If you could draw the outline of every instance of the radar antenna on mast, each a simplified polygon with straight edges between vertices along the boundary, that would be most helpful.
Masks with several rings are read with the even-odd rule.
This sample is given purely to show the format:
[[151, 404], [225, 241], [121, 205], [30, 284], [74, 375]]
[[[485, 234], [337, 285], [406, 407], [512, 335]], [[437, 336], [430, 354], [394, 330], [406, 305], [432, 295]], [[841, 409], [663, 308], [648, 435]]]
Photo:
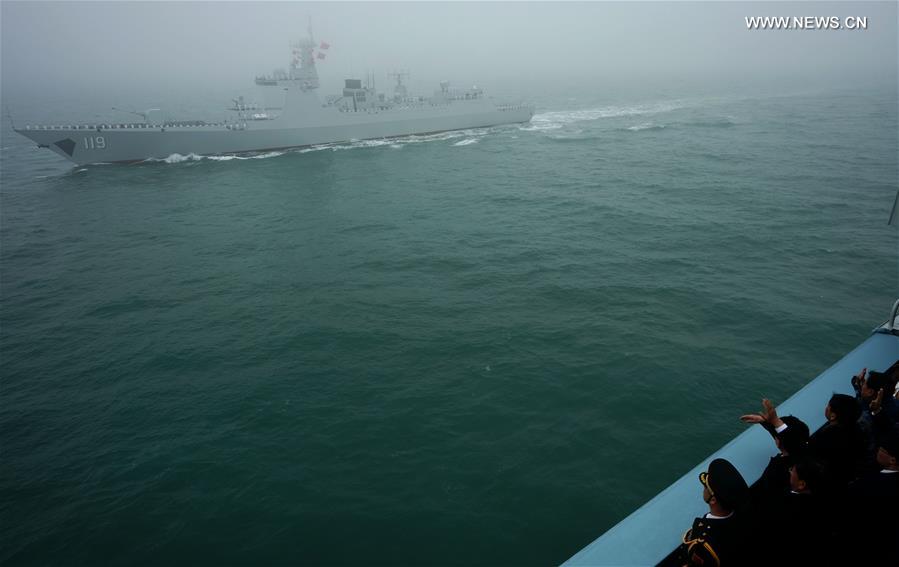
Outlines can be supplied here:
[[[307, 38], [291, 43], [292, 57], [289, 68], [288, 80], [292, 81], [303, 91], [319, 88], [319, 81], [315, 65], [315, 51], [316, 45], [313, 35], [310, 18]], [[319, 54], [319, 58], [325, 58]]]
[[388, 77], [396, 79], [396, 84], [394, 87], [394, 96], [398, 99], [405, 99], [407, 96], [407, 91], [406, 87], [403, 83], [403, 78], [409, 78], [409, 71], [396, 71], [388, 74]]

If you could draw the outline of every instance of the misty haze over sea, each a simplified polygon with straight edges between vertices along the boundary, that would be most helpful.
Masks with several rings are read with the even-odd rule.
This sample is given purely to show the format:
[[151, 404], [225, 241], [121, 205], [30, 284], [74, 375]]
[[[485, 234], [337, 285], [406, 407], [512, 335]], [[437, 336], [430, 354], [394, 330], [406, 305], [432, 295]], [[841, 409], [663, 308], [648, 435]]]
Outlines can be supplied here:
[[[0, 142], [0, 467], [0, 561], [5, 565], [85, 564], [540, 565], [559, 564], [745, 428], [737, 418], [766, 396], [781, 402], [863, 340], [896, 300], [898, 234], [887, 222], [899, 174], [896, 3], [339, 3], [33, 3], [2, 2], [2, 101], [17, 124], [136, 120], [116, 110], [162, 108], [169, 118], [219, 120], [235, 96], [258, 97], [252, 77], [287, 65], [288, 43], [304, 34], [310, 16], [316, 37], [332, 45], [319, 65], [323, 96], [370, 71], [389, 93], [388, 72], [408, 69], [413, 93], [429, 95], [440, 80], [483, 87], [489, 96], [536, 105], [531, 123], [383, 140], [365, 140], [250, 155], [178, 156], [132, 164], [76, 167], [13, 132], [5, 114]], [[744, 16], [868, 16], [866, 31], [748, 31]]]

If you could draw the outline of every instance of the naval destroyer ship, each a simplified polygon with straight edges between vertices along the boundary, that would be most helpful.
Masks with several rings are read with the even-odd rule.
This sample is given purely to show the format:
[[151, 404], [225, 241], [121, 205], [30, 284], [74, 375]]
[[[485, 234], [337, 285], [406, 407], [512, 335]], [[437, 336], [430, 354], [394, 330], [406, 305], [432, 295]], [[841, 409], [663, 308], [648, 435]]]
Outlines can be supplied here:
[[321, 100], [318, 95], [319, 82], [315, 58], [323, 58], [327, 44], [315, 42], [310, 31], [309, 38], [294, 44], [289, 69], [256, 78], [256, 85], [276, 95], [281, 105], [270, 108], [249, 104], [241, 97], [235, 100], [230, 119], [219, 122], [193, 120], [171, 121], [157, 119], [159, 112], [138, 113], [145, 121], [138, 123], [119, 123], [52, 125], [27, 125], [14, 131], [78, 164], [129, 162], [180, 155], [238, 154], [357, 140], [393, 137], [528, 122], [533, 115], [533, 107], [523, 104], [504, 104], [496, 102], [477, 87], [463, 90], [452, 89], [447, 81], [430, 97], [410, 96], [402, 81], [404, 74], [396, 72], [393, 96], [377, 92], [373, 80], [347, 79], [342, 93]]

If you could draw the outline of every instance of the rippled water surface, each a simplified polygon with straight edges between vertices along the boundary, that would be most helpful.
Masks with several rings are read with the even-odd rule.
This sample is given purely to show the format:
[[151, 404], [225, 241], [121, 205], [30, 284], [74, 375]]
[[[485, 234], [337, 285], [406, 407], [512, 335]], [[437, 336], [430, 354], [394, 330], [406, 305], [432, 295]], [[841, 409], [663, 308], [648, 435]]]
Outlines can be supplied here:
[[644, 97], [613, 102], [544, 97], [531, 124], [349, 143], [246, 156], [177, 156], [137, 164], [74, 167], [3, 128], [0, 224], [2, 373], [0, 515], [4, 520], [0, 562], [13, 564], [358, 564], [547, 565], [563, 561], [744, 428], [737, 418], [765, 395], [782, 400], [859, 343], [886, 316], [897, 289], [897, 230], [886, 225], [897, 179], [896, 92], [890, 91], [753, 96]]

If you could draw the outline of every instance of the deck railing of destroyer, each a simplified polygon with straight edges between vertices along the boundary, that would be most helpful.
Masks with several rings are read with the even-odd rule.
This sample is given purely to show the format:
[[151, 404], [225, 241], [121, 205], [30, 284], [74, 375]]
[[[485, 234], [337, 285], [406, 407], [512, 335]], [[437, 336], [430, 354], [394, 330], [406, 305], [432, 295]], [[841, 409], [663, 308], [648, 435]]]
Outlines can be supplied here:
[[58, 125], [33, 125], [29, 124], [25, 125], [25, 130], [35, 130], [39, 131], [54, 130], [116, 130], [139, 129], [186, 128], [213, 127], [225, 127], [232, 126], [238, 123], [220, 122], [209, 123], [201, 121], [186, 121], [184, 122], [169, 122], [161, 124], [130, 123], [124, 124], [112, 124], [108, 123], [94, 124]]

